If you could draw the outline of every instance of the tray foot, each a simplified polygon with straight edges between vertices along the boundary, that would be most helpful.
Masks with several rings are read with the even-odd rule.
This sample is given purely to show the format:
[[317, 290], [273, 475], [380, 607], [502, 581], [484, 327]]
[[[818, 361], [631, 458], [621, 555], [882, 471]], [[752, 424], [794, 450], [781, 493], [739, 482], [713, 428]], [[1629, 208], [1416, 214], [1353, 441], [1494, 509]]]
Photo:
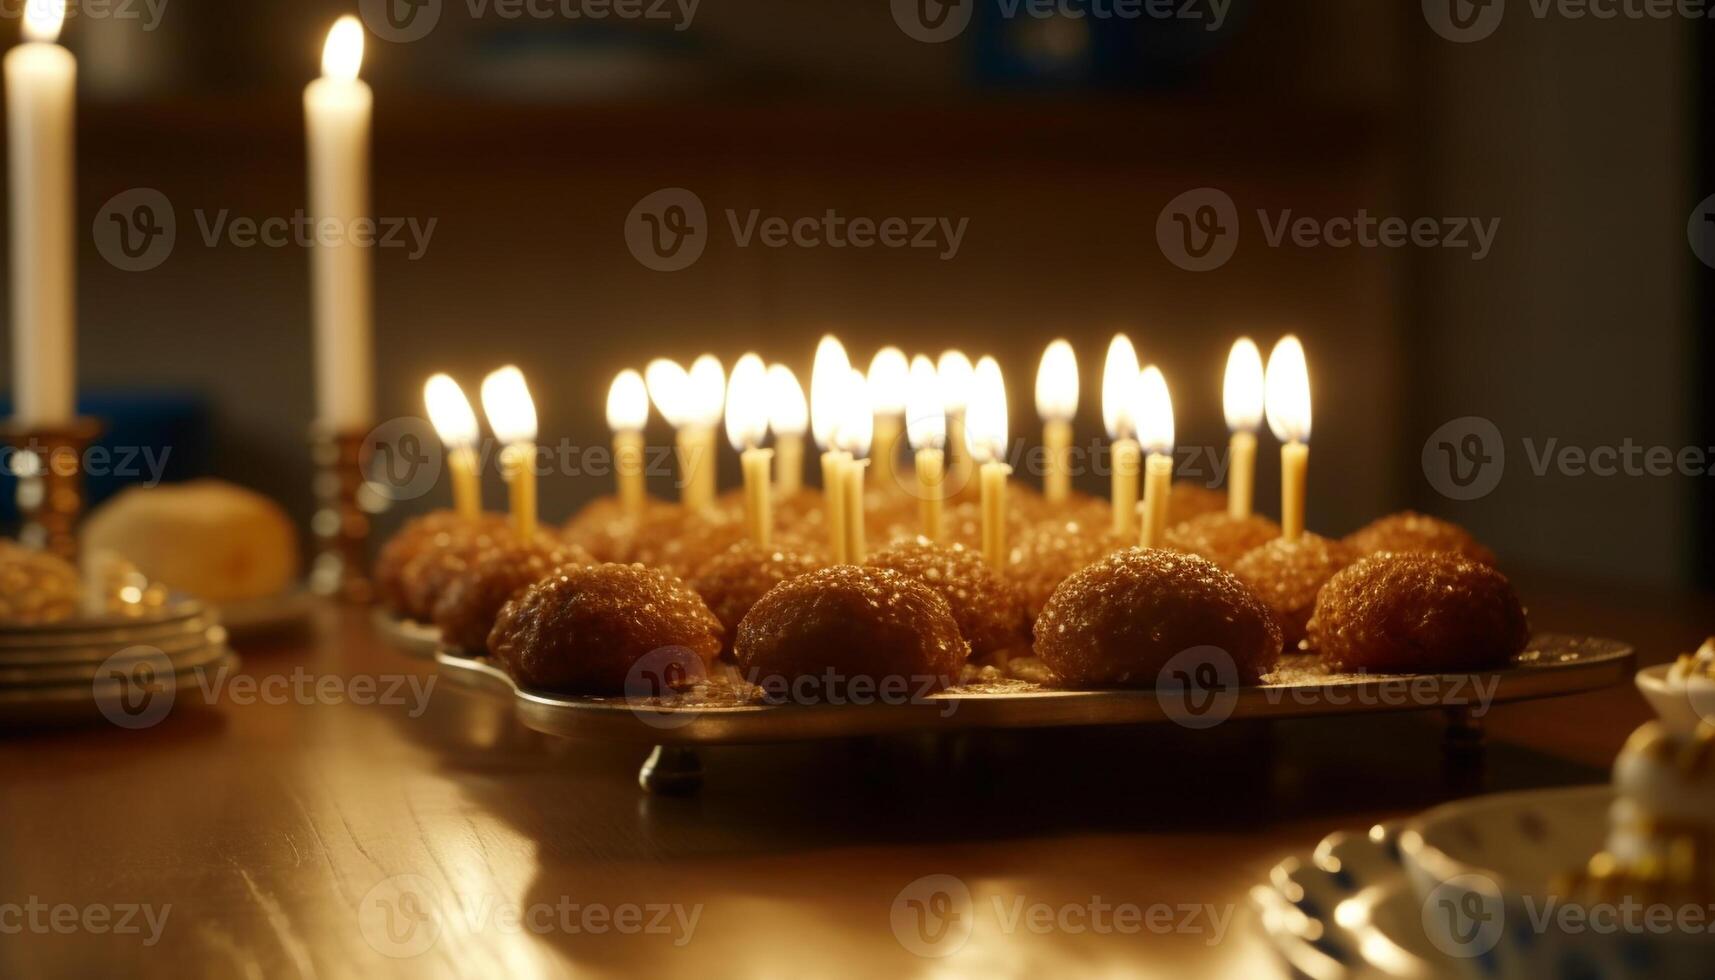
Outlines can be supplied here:
[[1485, 744], [1485, 727], [1482, 718], [1475, 716], [1470, 708], [1459, 707], [1447, 709], [1446, 714], [1447, 721], [1443, 744], [1444, 750], [1449, 759], [1455, 761], [1470, 761], [1481, 757]]
[[694, 749], [670, 746], [656, 746], [640, 769], [638, 779], [641, 788], [652, 795], [675, 796], [693, 795], [700, 790], [703, 780], [703, 768], [700, 758]]

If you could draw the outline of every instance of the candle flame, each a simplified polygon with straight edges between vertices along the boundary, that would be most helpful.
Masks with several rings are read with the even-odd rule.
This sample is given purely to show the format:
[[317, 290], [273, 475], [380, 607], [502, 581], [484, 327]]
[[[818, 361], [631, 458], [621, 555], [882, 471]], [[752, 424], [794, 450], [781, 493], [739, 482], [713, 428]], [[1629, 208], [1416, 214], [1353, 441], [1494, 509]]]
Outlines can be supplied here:
[[61, 33], [67, 10], [67, 0], [26, 0], [23, 15], [23, 23], [22, 32], [25, 39], [34, 42], [52, 43], [56, 41]]
[[979, 463], [987, 463], [1005, 458], [1008, 437], [1008, 407], [1003, 375], [993, 357], [983, 356], [974, 369], [966, 428], [966, 443], [972, 459]]
[[848, 380], [842, 391], [842, 407], [841, 420], [833, 435], [835, 446], [857, 458], [863, 458], [870, 452], [874, 427], [874, 406], [870, 396], [868, 383], [863, 372], [853, 369], [848, 372]]
[[896, 415], [903, 413], [906, 409], [909, 374], [909, 363], [905, 355], [899, 348], [889, 346], [879, 350], [870, 363], [867, 379], [870, 394], [876, 413]]
[[1303, 348], [1296, 336], [1288, 335], [1277, 343], [1269, 357], [1266, 374], [1266, 413], [1269, 427], [1281, 442], [1308, 442], [1311, 434], [1312, 407], [1307, 364]]
[[944, 448], [946, 437], [946, 418], [938, 373], [933, 362], [927, 356], [917, 355], [911, 362], [908, 382], [906, 420], [908, 440], [914, 450]]
[[425, 404], [432, 424], [444, 445], [450, 448], [467, 448], [475, 444], [479, 435], [478, 423], [471, 405], [458, 383], [447, 374], [437, 373], [427, 380], [424, 389]]
[[481, 387], [481, 400], [491, 428], [502, 442], [512, 444], [533, 442], [537, 434], [537, 417], [535, 407], [522, 372], [515, 366], [508, 365], [490, 373], [484, 380]]
[[1076, 413], [1079, 393], [1079, 378], [1075, 352], [1069, 342], [1058, 338], [1048, 346], [1040, 362], [1036, 380], [1035, 398], [1038, 415], [1045, 421], [1070, 422]]
[[713, 428], [720, 425], [725, 400], [726, 376], [720, 360], [711, 354], [703, 354], [694, 361], [688, 373], [690, 399], [689, 408], [694, 423]]
[[728, 382], [725, 401], [725, 419], [727, 435], [735, 450], [742, 452], [759, 446], [766, 439], [769, 423], [767, 377], [767, 367], [758, 354], [748, 353], [741, 357], [734, 367]]
[[666, 358], [656, 358], [645, 367], [645, 375], [647, 391], [656, 408], [674, 429], [682, 428], [694, 421], [689, 390], [690, 383], [688, 373], [678, 363]]
[[1231, 432], [1253, 432], [1262, 424], [1265, 402], [1265, 379], [1263, 363], [1259, 348], [1248, 336], [1235, 342], [1230, 352], [1224, 377], [1223, 394], [1225, 420]]
[[1135, 349], [1127, 336], [1117, 333], [1110, 343], [1104, 368], [1102, 398], [1103, 421], [1110, 438], [1116, 440], [1132, 437], [1135, 433], [1136, 420], [1133, 416], [1136, 400], [1135, 389], [1141, 373]]
[[1139, 442], [1145, 452], [1171, 454], [1175, 444], [1175, 424], [1171, 396], [1163, 374], [1158, 367], [1152, 365], [1142, 370], [1137, 385], [1137, 403], [1135, 411]]
[[810, 399], [810, 425], [814, 440], [824, 450], [834, 448], [833, 436], [842, 423], [845, 406], [844, 388], [849, 382], [851, 365], [843, 345], [833, 335], [826, 335], [819, 341], [812, 368]]
[[364, 55], [365, 37], [361, 22], [354, 15], [346, 15], [339, 18], [329, 31], [324, 47], [322, 59], [322, 71], [325, 78], [347, 81], [355, 80], [359, 75]]
[[803, 388], [791, 369], [781, 364], [774, 364], [768, 368], [766, 380], [769, 392], [769, 426], [777, 435], [802, 436], [809, 426], [809, 411]]
[[964, 412], [970, 402], [974, 377], [974, 369], [968, 357], [958, 350], [948, 350], [941, 355], [937, 367], [945, 411], [951, 414]]
[[609, 389], [606, 406], [606, 417], [610, 430], [616, 432], [632, 432], [642, 430], [647, 423], [649, 407], [649, 395], [643, 376], [633, 369], [626, 369], [616, 376]]

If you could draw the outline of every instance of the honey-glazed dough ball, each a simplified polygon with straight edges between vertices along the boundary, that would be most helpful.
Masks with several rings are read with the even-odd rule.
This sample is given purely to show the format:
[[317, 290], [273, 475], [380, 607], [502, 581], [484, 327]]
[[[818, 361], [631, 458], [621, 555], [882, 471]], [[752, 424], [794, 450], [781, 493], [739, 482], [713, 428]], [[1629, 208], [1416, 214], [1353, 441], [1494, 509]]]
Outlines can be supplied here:
[[80, 578], [76, 568], [57, 556], [25, 548], [8, 541], [0, 543], [0, 624], [8, 626], [38, 626], [74, 619], [79, 607], [81, 590]]
[[407, 521], [380, 549], [372, 574], [378, 596], [384, 608], [398, 616], [409, 617], [410, 604], [407, 583], [407, 569], [436, 552], [450, 548], [456, 540], [477, 534], [481, 530], [493, 530], [505, 527], [500, 515], [485, 514], [471, 520], [451, 510], [436, 510]]
[[1459, 525], [1419, 513], [1407, 511], [1380, 518], [1346, 537], [1345, 542], [1363, 555], [1385, 552], [1430, 553], [1450, 553], [1482, 564], [1497, 565], [1495, 554]]
[[1019, 590], [1025, 601], [1027, 613], [1034, 620], [1053, 593], [1066, 578], [1108, 554], [1136, 544], [1134, 536], [1113, 533], [1110, 528], [1111, 514], [1098, 515], [1095, 522], [1068, 520], [1044, 522], [1028, 528], [1010, 542], [1006, 576]]
[[485, 651], [487, 639], [504, 604], [519, 591], [565, 565], [596, 563], [587, 551], [552, 534], [543, 533], [526, 542], [508, 537], [497, 542], [495, 546], [475, 556], [463, 570], [455, 575], [436, 601], [433, 620], [441, 631], [443, 644], [454, 650], [478, 656]]
[[754, 605], [773, 588], [782, 582], [827, 566], [829, 562], [825, 552], [787, 550], [770, 546], [765, 548], [745, 539], [706, 561], [688, 581], [688, 585], [701, 596], [725, 629], [727, 642], [725, 653], [730, 653], [739, 623]]
[[903, 573], [934, 589], [946, 600], [974, 658], [1012, 651], [1028, 651], [1030, 638], [1026, 607], [1017, 588], [993, 569], [979, 553], [958, 544], [940, 545], [919, 537], [913, 541], [896, 544], [870, 556], [866, 564]]
[[1169, 500], [1167, 523], [1171, 526], [1208, 514], [1227, 513], [1228, 501], [1227, 494], [1223, 491], [1212, 489], [1196, 481], [1183, 480], [1174, 482]]
[[1306, 532], [1297, 542], [1278, 537], [1241, 557], [1231, 570], [1268, 604], [1282, 630], [1285, 649], [1289, 652], [1298, 650], [1307, 633], [1308, 624], [1321, 588], [1338, 572], [1358, 559], [1360, 555], [1346, 544]]
[[1263, 601], [1234, 576], [1197, 556], [1158, 549], [1132, 548], [1112, 554], [1069, 577], [1052, 596], [1035, 625], [1035, 653], [1067, 686], [1082, 688], [1146, 688], [1156, 686], [1166, 665], [1177, 655], [1201, 646], [1220, 649], [1232, 660], [1239, 683], [1256, 684], [1278, 661], [1282, 646], [1281, 632]]
[[488, 651], [524, 688], [573, 695], [624, 695], [628, 677], [644, 657], [670, 650], [687, 650], [703, 668], [720, 654], [723, 628], [701, 599], [679, 580], [655, 568], [610, 564], [563, 567], [519, 593], [504, 605], [487, 643]]
[[1309, 643], [1335, 669], [1381, 673], [1425, 673], [1481, 670], [1504, 666], [1530, 642], [1526, 614], [1509, 580], [1493, 567], [1447, 554], [1385, 553], [1364, 558], [1336, 574], [1321, 590], [1309, 628]]
[[1163, 534], [1162, 545], [1167, 549], [1198, 555], [1229, 571], [1243, 555], [1279, 537], [1282, 533], [1279, 524], [1257, 514], [1235, 519], [1224, 512], [1202, 515], [1169, 527]]

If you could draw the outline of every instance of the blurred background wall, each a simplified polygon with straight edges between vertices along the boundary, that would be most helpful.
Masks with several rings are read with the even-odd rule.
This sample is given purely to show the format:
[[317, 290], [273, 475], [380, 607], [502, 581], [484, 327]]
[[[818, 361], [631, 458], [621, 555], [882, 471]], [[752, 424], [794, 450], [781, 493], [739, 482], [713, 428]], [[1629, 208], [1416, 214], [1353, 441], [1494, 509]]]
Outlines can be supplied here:
[[[1711, 446], [1697, 288], [1704, 270], [1687, 247], [1687, 217], [1710, 188], [1698, 172], [1698, 25], [1513, 18], [1479, 43], [1450, 43], [1430, 29], [1417, 3], [1234, 1], [1223, 22], [999, 18], [990, 0], [958, 40], [930, 45], [905, 36], [886, 3], [842, 0], [702, 0], [689, 26], [502, 17], [478, 0], [445, 0], [432, 33], [408, 44], [372, 38], [364, 73], [376, 89], [375, 210], [437, 223], [425, 253], [377, 252], [378, 400], [383, 416], [419, 412], [422, 379], [444, 369], [473, 389], [485, 370], [515, 360], [531, 376], [547, 439], [605, 445], [602, 405], [613, 372], [654, 357], [758, 351], [807, 373], [816, 336], [833, 329], [862, 361], [884, 342], [931, 354], [949, 346], [996, 354], [1008, 376], [1014, 434], [1035, 437], [1031, 384], [1043, 344], [1058, 335], [1074, 341], [1084, 369], [1080, 440], [1098, 437], [1100, 363], [1109, 335], [1125, 329], [1173, 383], [1182, 444], [1224, 446], [1220, 373], [1233, 338], [1298, 332], [1309, 350], [1316, 401], [1311, 525], [1334, 534], [1407, 504], [1468, 523], [1514, 566], [1657, 584], [1689, 583], [1709, 545], [1710, 476], [1602, 478], [1533, 472], [1526, 444]], [[87, 390], [199, 394], [213, 423], [204, 469], [273, 494], [306, 521], [310, 509], [305, 434], [312, 412], [308, 261], [303, 249], [207, 245], [198, 226], [219, 216], [288, 217], [304, 205], [301, 87], [316, 72], [326, 26], [350, 4], [170, 0], [153, 31], [123, 20], [73, 20], [66, 39], [82, 62], [80, 211], [86, 230], [114, 194], [151, 186], [171, 200], [180, 226], [172, 257], [151, 272], [120, 272], [85, 239], [81, 253], [82, 380]], [[725, 211], [969, 219], [961, 250], [946, 262], [922, 251], [739, 247], [721, 231], [689, 270], [655, 273], [631, 257], [621, 229], [638, 200], [664, 186], [694, 190], [719, 225]], [[1468, 216], [1501, 222], [1492, 253], [1480, 261], [1451, 249], [1268, 246], [1256, 210], [1307, 216]], [[1154, 229], [1164, 206], [1185, 190], [1214, 186], [1235, 200], [1243, 225], [1235, 257], [1215, 272], [1187, 273], [1165, 258]], [[1490, 419], [1506, 444], [1505, 474], [1489, 495], [1465, 502], [1439, 494], [1423, 466], [1424, 444], [1444, 423], [1468, 415]], [[606, 478], [560, 478], [542, 485], [544, 511], [556, 517], [609, 487]], [[1264, 466], [1259, 492], [1272, 500], [1275, 467]]]

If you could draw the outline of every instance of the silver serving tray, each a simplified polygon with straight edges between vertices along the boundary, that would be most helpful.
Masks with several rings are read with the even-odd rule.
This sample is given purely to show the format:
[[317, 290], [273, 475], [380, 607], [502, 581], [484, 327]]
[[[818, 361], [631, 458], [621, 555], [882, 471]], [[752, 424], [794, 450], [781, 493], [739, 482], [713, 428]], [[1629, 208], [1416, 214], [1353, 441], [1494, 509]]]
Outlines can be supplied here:
[[[525, 690], [489, 661], [464, 657], [442, 650], [434, 657], [448, 678], [513, 698], [517, 716], [527, 728], [555, 736], [618, 740], [666, 746], [765, 743], [924, 732], [1137, 724], [1185, 720], [1170, 698], [1152, 690], [1059, 690], [1013, 679], [960, 687], [898, 704], [776, 704], [685, 696], [633, 701], [620, 697], [575, 697]], [[1238, 688], [1224, 720], [1307, 717], [1448, 708], [1459, 724], [1480, 740], [1480, 719], [1472, 714], [1483, 702], [1477, 683], [1491, 704], [1571, 694], [1617, 684], [1631, 676], [1636, 658], [1631, 646], [1616, 641], [1545, 633], [1534, 636], [1529, 649], [1504, 670], [1458, 675], [1367, 675], [1327, 673], [1311, 656], [1293, 656], [1261, 686]]]
[[402, 652], [420, 659], [434, 659], [441, 646], [441, 634], [438, 627], [400, 619], [378, 607], [372, 614], [372, 623], [385, 640]]

